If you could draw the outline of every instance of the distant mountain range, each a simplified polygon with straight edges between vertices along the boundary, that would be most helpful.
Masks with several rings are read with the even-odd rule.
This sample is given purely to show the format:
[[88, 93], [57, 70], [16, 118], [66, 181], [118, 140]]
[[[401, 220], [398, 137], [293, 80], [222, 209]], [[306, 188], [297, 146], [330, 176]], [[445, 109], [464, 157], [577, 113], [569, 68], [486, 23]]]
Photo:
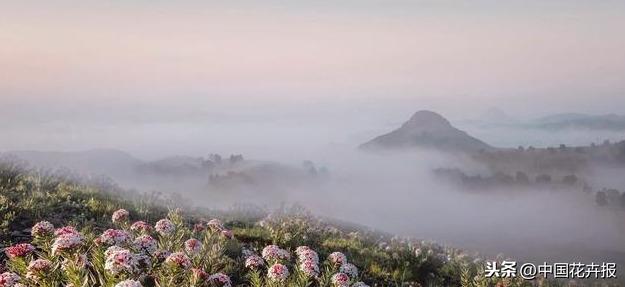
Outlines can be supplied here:
[[467, 152], [471, 153], [494, 148], [483, 142], [452, 126], [448, 120], [435, 112], [423, 110], [417, 112], [406, 122], [401, 127], [386, 134], [377, 137], [361, 145], [360, 148], [367, 150], [401, 150], [419, 148], [425, 148], [453, 152]]
[[611, 130], [619, 131], [621, 130], [625, 130], [625, 116], [613, 114], [601, 115], [593, 115], [574, 113], [570, 113], [566, 114], [560, 114], [544, 117], [534, 120], [527, 124], [530, 127], [553, 130], [577, 128], [578, 129]]
[[550, 130], [554, 131], [558, 130], [573, 129], [604, 130], [621, 131], [625, 131], [625, 115], [610, 114], [598, 115], [594, 115], [578, 113], [566, 113], [550, 115], [530, 120], [520, 120], [510, 116], [501, 110], [492, 107], [479, 117], [475, 119], [466, 122], [484, 127], [509, 127]]

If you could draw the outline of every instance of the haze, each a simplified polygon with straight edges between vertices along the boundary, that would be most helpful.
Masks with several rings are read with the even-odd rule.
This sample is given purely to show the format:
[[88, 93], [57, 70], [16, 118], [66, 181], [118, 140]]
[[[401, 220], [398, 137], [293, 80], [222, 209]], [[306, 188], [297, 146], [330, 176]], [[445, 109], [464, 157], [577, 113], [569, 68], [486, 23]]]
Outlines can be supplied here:
[[[100, 148], [120, 149], [146, 161], [174, 155], [205, 156], [210, 153], [243, 154], [246, 158], [296, 165], [307, 159], [329, 168], [333, 177], [325, 184], [302, 184], [284, 194], [233, 197], [223, 202], [234, 203], [243, 199], [265, 203], [302, 202], [315, 212], [401, 234], [414, 235], [483, 251], [504, 252], [533, 259], [571, 254], [575, 250], [606, 262], [604, 255], [624, 254], [622, 220], [594, 208], [592, 196], [563, 197], [557, 192], [486, 196], [466, 193], [459, 188], [432, 179], [431, 168], [458, 165], [457, 160], [434, 152], [388, 156], [365, 155], [355, 150], [359, 144], [399, 126], [417, 110], [435, 110], [471, 134], [497, 147], [571, 145], [623, 140], [623, 131], [531, 131], [504, 127], [489, 129], [470, 124], [490, 107], [498, 107], [520, 119], [527, 120], [546, 115], [571, 112], [595, 114], [619, 113], [625, 110], [625, 2], [619, 1], [355, 1], [258, 1], [15, 1], [0, 3], [0, 150], [79, 151]], [[199, 202], [217, 204], [203, 187], [176, 177], [170, 182], [182, 190], [164, 190], [199, 197]], [[160, 184], [119, 180], [131, 187], [154, 187]], [[622, 186], [615, 172], [605, 181]], [[565, 242], [553, 240], [551, 234], [567, 234]], [[470, 164], [468, 169], [474, 171], [484, 167]], [[550, 249], [561, 243], [562, 249]]]

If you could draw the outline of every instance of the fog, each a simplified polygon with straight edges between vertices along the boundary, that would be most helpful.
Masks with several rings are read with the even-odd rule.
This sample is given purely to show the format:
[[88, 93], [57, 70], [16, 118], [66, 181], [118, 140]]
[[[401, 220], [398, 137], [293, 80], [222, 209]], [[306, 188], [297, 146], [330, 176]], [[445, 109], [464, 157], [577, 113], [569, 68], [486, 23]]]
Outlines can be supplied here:
[[[477, 193], [436, 177], [433, 168], [460, 168], [467, 173], [488, 175], [486, 167], [467, 158], [424, 149], [405, 153], [369, 153], [357, 149], [358, 145], [398, 127], [417, 110], [435, 110], [467, 133], [495, 147], [578, 145], [625, 139], [623, 130], [545, 130], [498, 125], [485, 128], [474, 121], [490, 107], [497, 107], [523, 121], [553, 114], [575, 112], [598, 115], [625, 111], [625, 64], [624, 3], [617, 1], [476, 1], [359, 1], [265, 1], [260, 5], [251, 1], [123, 1], [111, 2], [59, 1], [52, 4], [17, 0], [0, 6], [0, 152], [24, 151], [69, 152], [65, 154], [29, 154], [34, 164], [46, 162], [51, 169], [71, 165], [79, 172], [109, 175], [124, 188], [180, 194], [189, 202], [211, 208], [227, 208], [242, 201], [272, 208], [284, 202], [301, 204], [318, 215], [349, 221], [392, 233], [432, 240], [493, 255], [500, 252], [518, 259], [553, 262], [558, 258], [566, 262], [585, 260], [625, 262], [625, 228], [623, 211], [597, 207], [593, 194], [548, 188], [499, 187]], [[244, 155], [244, 163], [216, 169], [224, 174], [234, 170], [252, 178], [254, 184], [209, 184], [208, 174], [145, 175], [134, 170], [172, 156], [187, 156], [180, 161], [189, 161], [212, 153]], [[625, 189], [622, 167], [604, 167], [591, 170], [587, 180], [597, 188]], [[312, 177], [302, 167], [302, 161], [312, 161], [316, 167], [327, 169], [327, 175]], [[74, 152], [97, 150], [75, 156]]]
[[[519, 260], [546, 261], [558, 259], [566, 261], [585, 260], [612, 260], [621, 262], [624, 254], [625, 225], [622, 214], [596, 207], [593, 194], [548, 189], [519, 190], [515, 187], [506, 187], [480, 192], [466, 190], [434, 176], [432, 170], [439, 167], [460, 168], [473, 174], [488, 174], [487, 170], [469, 159], [431, 150], [390, 153], [369, 153], [357, 149], [357, 144], [394, 127], [393, 123], [360, 126], [353, 122], [338, 122], [334, 125], [307, 125], [300, 123], [242, 123], [202, 125], [159, 124], [149, 125], [112, 125], [107, 128], [76, 125], [79, 129], [70, 131], [48, 130], [40, 133], [40, 140], [51, 144], [44, 147], [33, 144], [29, 149], [73, 151], [90, 148], [114, 147], [126, 151], [143, 160], [152, 160], [174, 155], [201, 157], [216, 152], [226, 155], [242, 153], [250, 162], [275, 163], [293, 168], [293, 172], [279, 169], [260, 172], [262, 179], [258, 184], [221, 187], [208, 185], [206, 176], [187, 176], [151, 177], [133, 173], [118, 177], [112, 167], [110, 175], [124, 187], [147, 192], [179, 193], [195, 205], [223, 209], [242, 203], [274, 208], [283, 203], [300, 204], [321, 216], [348, 221], [384, 231], [443, 243], [492, 256], [501, 253]], [[565, 132], [553, 134], [547, 140], [542, 131], [523, 131], [521, 144], [540, 146], [544, 143], [589, 143], [605, 136], [605, 132]], [[515, 129], [498, 129], [495, 137], [492, 129], [467, 126], [471, 132], [493, 140], [505, 138], [513, 148], [518, 135]], [[623, 170], [596, 170], [593, 182], [600, 186], [620, 188], [624, 185], [617, 174]], [[305, 159], [329, 171], [328, 177], [308, 179], [298, 170]], [[8, 136], [16, 141], [20, 139], [19, 131]], [[397, 117], [398, 122], [406, 117]]]

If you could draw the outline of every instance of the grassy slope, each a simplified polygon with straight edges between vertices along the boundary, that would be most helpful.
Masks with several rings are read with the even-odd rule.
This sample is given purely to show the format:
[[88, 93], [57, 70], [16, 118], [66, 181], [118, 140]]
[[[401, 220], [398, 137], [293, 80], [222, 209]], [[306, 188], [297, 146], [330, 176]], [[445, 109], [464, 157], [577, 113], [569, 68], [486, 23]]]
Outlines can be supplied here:
[[[318, 219], [296, 207], [290, 207], [268, 214], [262, 210], [253, 211], [247, 208], [228, 211], [215, 211], [184, 208], [181, 213], [182, 224], [189, 228], [202, 219], [220, 218], [235, 233], [235, 239], [228, 245], [230, 249], [222, 254], [227, 263], [220, 269], [230, 275], [236, 285], [247, 286], [248, 271], [242, 266], [241, 247], [260, 251], [266, 244], [276, 244], [292, 252], [297, 246], [308, 245], [318, 252], [322, 261], [333, 251], [343, 251], [352, 263], [360, 269], [360, 279], [373, 286], [493, 286], [496, 282], [477, 276], [481, 265], [473, 264], [474, 259], [458, 250], [442, 247], [435, 244], [408, 239], [394, 238], [384, 234], [364, 230], [344, 225], [334, 225]], [[13, 164], [0, 163], [0, 239], [4, 245], [30, 241], [29, 227], [41, 220], [51, 221], [55, 226], [73, 225], [78, 227], [89, 238], [93, 238], [111, 226], [110, 217], [115, 210], [122, 208], [130, 211], [131, 220], [143, 220], [153, 224], [159, 219], [167, 217], [170, 209], [181, 207], [171, 204], [180, 200], [169, 201], [153, 196], [124, 191], [109, 182], [74, 177], [66, 174], [54, 174], [24, 169]], [[507, 281], [508, 286], [521, 286], [520, 282]], [[315, 282], [312, 286], [327, 286]], [[289, 268], [295, 267], [291, 261]]]

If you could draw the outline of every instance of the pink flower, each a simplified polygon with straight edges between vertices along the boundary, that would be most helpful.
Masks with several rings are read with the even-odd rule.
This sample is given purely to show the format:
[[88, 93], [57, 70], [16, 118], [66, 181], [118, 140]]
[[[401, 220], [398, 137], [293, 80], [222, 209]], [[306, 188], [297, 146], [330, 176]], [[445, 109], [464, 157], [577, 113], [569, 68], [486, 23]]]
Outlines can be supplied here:
[[255, 255], [251, 255], [247, 257], [245, 261], [245, 267], [251, 269], [257, 269], [263, 266], [264, 264], [264, 260], [259, 256]]
[[79, 233], [74, 227], [70, 226], [65, 226], [56, 230], [54, 234], [57, 236], [59, 236], [69, 234], [79, 234]]
[[297, 248], [295, 252], [297, 254], [299, 262], [308, 261], [312, 261], [316, 264], [320, 263], [319, 262], [319, 258], [317, 253], [313, 250], [305, 246], [302, 246]]
[[127, 222], [129, 216], [129, 212], [127, 210], [123, 209], [119, 209], [112, 214], [112, 222], [115, 223], [122, 223]]
[[284, 265], [280, 264], [273, 264], [268, 270], [268, 278], [274, 281], [284, 281], [288, 278], [289, 274], [288, 268]]
[[36, 281], [41, 277], [46, 275], [45, 273], [51, 270], [53, 264], [49, 261], [44, 259], [36, 259], [38, 260], [31, 261], [27, 268], [27, 272], [26, 277], [32, 280]]
[[193, 230], [195, 232], [202, 232], [206, 230], [206, 227], [204, 223], [203, 222], [199, 222], [195, 224]]
[[20, 243], [22, 244], [17, 244], [12, 246], [5, 249], [6, 256], [10, 258], [8, 259], [12, 259], [20, 257], [24, 257], [30, 254], [35, 251], [35, 247], [28, 243]]
[[149, 235], [143, 235], [136, 238], [135, 239], [133, 243], [134, 246], [139, 252], [149, 254], [154, 254], [156, 251], [158, 246], [158, 242], [152, 237]]
[[345, 255], [343, 253], [339, 252], [332, 252], [328, 257], [328, 258], [330, 261], [332, 263], [336, 265], [341, 265], [345, 263], [347, 263], [347, 259]]
[[208, 281], [212, 284], [222, 287], [231, 287], [232, 285], [230, 278], [226, 275], [222, 273], [216, 273], [209, 276]]
[[100, 235], [99, 239], [99, 243], [107, 245], [118, 245], [123, 244], [128, 242], [130, 238], [130, 235], [125, 231], [123, 230], [109, 229], [105, 231], [104, 231], [102, 235]]
[[10, 272], [6, 272], [1, 274], [0, 275], [0, 287], [15, 287], [21, 279], [17, 274]]
[[54, 227], [50, 222], [46, 221], [41, 221], [37, 223], [31, 228], [31, 235], [34, 237], [43, 237], [52, 235], [54, 232]]
[[175, 226], [170, 220], [166, 219], [160, 219], [155, 225], [155, 230], [160, 234], [163, 236], [171, 235], [175, 230]]
[[82, 245], [84, 239], [82, 235], [78, 233], [64, 233], [56, 237], [52, 245], [52, 253], [55, 255], [59, 253], [59, 252], [63, 252], [71, 250], [76, 248]]
[[188, 269], [190, 268], [192, 264], [190, 258], [185, 254], [181, 252], [176, 252], [169, 255], [164, 262], [172, 266], [177, 267], [184, 269]]
[[289, 260], [290, 256], [289, 252], [283, 249], [282, 249], [275, 245], [269, 245], [264, 248], [262, 252], [262, 256], [265, 260], [270, 261], [285, 260]]
[[349, 281], [350, 279], [348, 275], [343, 273], [337, 273], [332, 276], [331, 280], [334, 285], [338, 287], [348, 287], [349, 285]]
[[201, 242], [199, 240], [192, 238], [184, 242], [185, 250], [189, 255], [196, 255], [200, 253], [202, 246]]
[[131, 225], [130, 230], [137, 233], [143, 233], [147, 234], [151, 232], [152, 232], [152, 226], [149, 224], [143, 221], [136, 221]]
[[211, 230], [216, 231], [220, 231], [224, 229], [223, 222], [218, 219], [211, 219], [207, 224], [207, 225]]
[[317, 262], [310, 260], [305, 260], [300, 263], [299, 268], [307, 277], [316, 277], [318, 276], [320, 271]]
[[29, 272], [42, 272], [47, 271], [51, 268], [52, 264], [49, 260], [43, 259], [38, 259], [31, 261], [27, 268]]
[[106, 258], [105, 265], [104, 269], [114, 275], [125, 273], [130, 274], [135, 273], [138, 269], [138, 263], [137, 256], [128, 250], [114, 246], [105, 251]]

